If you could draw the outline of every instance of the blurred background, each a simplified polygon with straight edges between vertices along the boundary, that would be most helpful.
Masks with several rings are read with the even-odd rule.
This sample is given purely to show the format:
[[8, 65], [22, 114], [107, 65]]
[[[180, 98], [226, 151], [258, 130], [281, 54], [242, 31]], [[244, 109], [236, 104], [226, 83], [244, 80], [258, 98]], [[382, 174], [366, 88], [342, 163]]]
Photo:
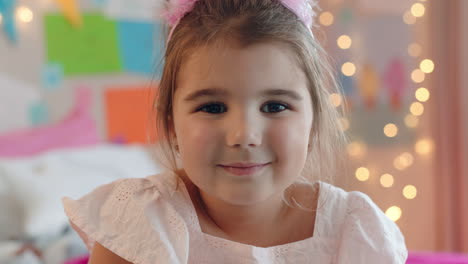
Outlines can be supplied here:
[[[78, 198], [101, 184], [125, 177], [142, 177], [162, 171], [162, 167], [154, 162], [146, 145], [151, 92], [156, 86], [162, 67], [154, 63], [161, 60], [161, 33], [158, 20], [154, 18], [154, 0], [0, 0], [0, 263], [78, 263], [87, 253], [84, 245], [69, 227], [59, 199], [64, 196]], [[468, 263], [468, 0], [320, 0], [315, 33], [329, 53], [343, 87], [344, 95], [332, 94], [330, 99], [338, 108], [346, 102], [347, 115], [340, 120], [351, 141], [347, 149], [350, 162], [343, 174], [337, 176], [337, 185], [349, 191], [358, 190], [368, 194], [376, 203], [403, 231], [410, 254], [409, 263]]]

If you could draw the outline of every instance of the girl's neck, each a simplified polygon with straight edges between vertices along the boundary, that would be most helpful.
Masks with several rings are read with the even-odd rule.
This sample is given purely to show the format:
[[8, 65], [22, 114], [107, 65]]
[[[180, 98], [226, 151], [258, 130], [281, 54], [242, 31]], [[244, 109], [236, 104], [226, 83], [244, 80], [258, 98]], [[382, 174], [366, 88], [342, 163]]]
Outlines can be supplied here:
[[291, 208], [286, 205], [279, 196], [266, 202], [250, 206], [241, 206], [233, 205], [212, 197], [205, 193], [201, 192], [197, 188], [196, 199], [199, 201], [202, 213], [210, 223], [227, 237], [237, 240], [247, 240], [270, 237], [275, 233], [270, 230], [280, 230], [281, 225], [286, 222], [290, 214]]
[[279, 196], [264, 203], [253, 206], [238, 206], [226, 203], [218, 199], [213, 199], [199, 190], [188, 178], [185, 173], [182, 178], [188, 190], [197, 213], [202, 232], [211, 235], [242, 243], [263, 247], [278, 245], [301, 240], [312, 236], [314, 227], [315, 217], [315, 212], [308, 212], [296, 208], [292, 208], [285, 204], [280, 195]]

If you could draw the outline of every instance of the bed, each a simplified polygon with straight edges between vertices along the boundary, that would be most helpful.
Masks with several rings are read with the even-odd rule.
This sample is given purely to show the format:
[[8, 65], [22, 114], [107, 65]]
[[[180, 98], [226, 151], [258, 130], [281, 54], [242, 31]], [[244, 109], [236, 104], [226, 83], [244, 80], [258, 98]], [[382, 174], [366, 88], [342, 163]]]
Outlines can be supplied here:
[[0, 215], [0, 263], [27, 263], [62, 264], [68, 260], [88, 254], [85, 246], [70, 227], [62, 208], [61, 197], [66, 196], [76, 199], [89, 192], [97, 186], [122, 178], [143, 177], [158, 173], [161, 169], [151, 157], [149, 150], [142, 145], [97, 144], [92, 146], [48, 151], [39, 155], [17, 158], [0, 158], [0, 211], [8, 213]]

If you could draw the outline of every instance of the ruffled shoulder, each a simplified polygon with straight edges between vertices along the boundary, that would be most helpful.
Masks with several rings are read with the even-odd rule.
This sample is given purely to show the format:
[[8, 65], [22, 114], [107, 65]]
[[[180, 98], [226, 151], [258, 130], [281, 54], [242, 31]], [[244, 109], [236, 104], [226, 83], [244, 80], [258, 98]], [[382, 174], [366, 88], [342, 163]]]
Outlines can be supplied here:
[[339, 252], [337, 263], [366, 263], [401, 264], [405, 263], [408, 255], [404, 237], [396, 224], [386, 216], [378, 206], [364, 193], [354, 191], [347, 193], [346, 200], [347, 208], [343, 224], [341, 228]]
[[135, 178], [121, 179], [101, 186], [76, 201], [66, 197], [62, 198], [63, 206], [72, 226], [77, 232], [85, 243], [90, 252], [96, 241], [119, 256], [135, 264], [152, 263], [187, 263], [189, 240], [187, 226], [180, 215], [171, 204], [171, 196], [177, 189], [177, 179], [171, 171], [145, 178]]

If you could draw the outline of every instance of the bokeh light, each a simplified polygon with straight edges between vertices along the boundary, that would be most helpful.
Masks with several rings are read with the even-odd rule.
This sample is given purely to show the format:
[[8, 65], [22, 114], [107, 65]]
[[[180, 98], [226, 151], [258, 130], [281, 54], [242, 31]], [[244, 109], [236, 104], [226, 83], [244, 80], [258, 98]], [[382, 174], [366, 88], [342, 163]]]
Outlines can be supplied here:
[[403, 194], [406, 199], [414, 199], [417, 195], [417, 190], [415, 186], [411, 185], [406, 185], [403, 190]]
[[419, 69], [415, 69], [411, 74], [411, 80], [412, 78], [413, 82], [418, 83], [422, 83], [425, 79], [425, 73]]
[[434, 70], [435, 66], [433, 61], [429, 59], [423, 59], [425, 60], [421, 61], [420, 66], [421, 71], [423, 71], [425, 73], [432, 73]]
[[411, 114], [407, 114], [404, 120], [405, 124], [408, 128], [416, 128], [418, 126], [419, 122], [419, 121], [418, 117]]
[[402, 214], [402, 209], [397, 206], [393, 206], [389, 208], [388, 208], [385, 213], [391, 220], [395, 222], [399, 220], [401, 218]]
[[33, 19], [33, 12], [27, 7], [21, 6], [17, 8], [16, 13], [17, 16], [19, 20], [25, 23], [28, 23], [32, 21]]
[[418, 102], [415, 102], [411, 104], [410, 109], [411, 114], [413, 114], [415, 116], [421, 116], [424, 112], [424, 105], [422, 103]]
[[380, 178], [380, 182], [383, 187], [388, 188], [392, 187], [394, 183], [394, 177], [392, 175], [388, 174], [383, 174]]
[[406, 24], [411, 25], [416, 23], [416, 18], [411, 12], [407, 11], [408, 12], [405, 12], [403, 16], [403, 20]]
[[349, 129], [350, 125], [350, 123], [348, 119], [343, 117], [341, 118], [340, 119], [340, 124], [342, 131], [347, 131]]
[[415, 17], [420, 17], [424, 16], [425, 12], [425, 6], [421, 3], [414, 3], [411, 8], [411, 14]]
[[395, 137], [398, 133], [398, 128], [395, 124], [391, 123], [385, 125], [384, 130], [384, 134], [388, 137]]
[[415, 95], [416, 99], [421, 102], [426, 102], [428, 101], [430, 97], [430, 93], [429, 90], [423, 87], [416, 89]]
[[424, 138], [417, 141], [415, 145], [415, 152], [421, 155], [427, 155], [432, 153], [434, 148], [434, 144], [432, 140], [428, 138]]
[[412, 165], [414, 161], [414, 158], [412, 154], [408, 152], [405, 152], [395, 158], [393, 164], [395, 168], [401, 171], [406, 169]]
[[343, 74], [348, 77], [353, 76], [356, 72], [356, 67], [353, 63], [349, 62], [347, 62], [343, 64], [341, 69]]
[[355, 158], [359, 158], [364, 156], [367, 152], [367, 148], [365, 144], [361, 142], [353, 141], [355, 142], [352, 142], [347, 145], [347, 149], [348, 155]]
[[349, 49], [351, 47], [352, 43], [352, 42], [351, 38], [347, 35], [341, 35], [337, 40], [337, 42], [338, 46], [342, 49]]
[[323, 12], [322, 12], [319, 17], [319, 22], [324, 26], [329, 26], [333, 24], [334, 22], [334, 17], [332, 13], [327, 11]]
[[336, 107], [339, 107], [341, 105], [343, 100], [341, 95], [337, 93], [334, 93], [330, 94], [330, 100], [332, 104]]
[[370, 173], [369, 169], [368, 169], [364, 167], [361, 167], [357, 169], [355, 174], [357, 179], [360, 181], [367, 181], [370, 177]]
[[421, 55], [422, 51], [422, 46], [416, 43], [413, 43], [408, 46], [408, 54], [413, 57], [417, 57]]

